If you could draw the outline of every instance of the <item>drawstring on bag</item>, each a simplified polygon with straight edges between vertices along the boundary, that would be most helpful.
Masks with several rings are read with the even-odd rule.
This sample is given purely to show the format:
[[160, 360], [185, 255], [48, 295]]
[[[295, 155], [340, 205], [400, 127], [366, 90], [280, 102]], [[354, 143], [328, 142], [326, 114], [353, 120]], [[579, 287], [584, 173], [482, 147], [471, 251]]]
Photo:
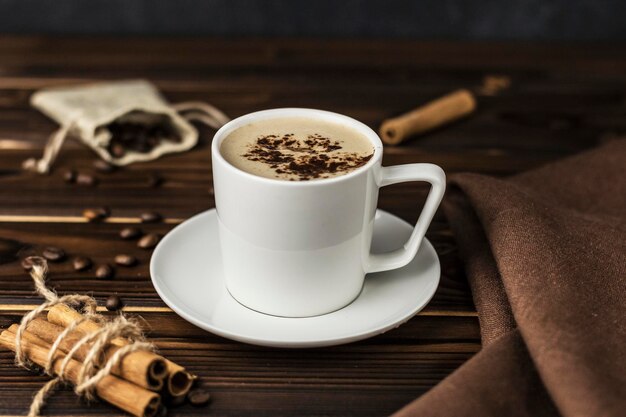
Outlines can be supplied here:
[[50, 136], [44, 148], [44, 152], [42, 158], [38, 159], [33, 157], [28, 159], [23, 162], [22, 167], [24, 169], [42, 174], [48, 174], [52, 165], [56, 159], [66, 139], [70, 135], [70, 131], [73, 127], [73, 123], [71, 123], [61, 127]]
[[172, 105], [173, 108], [184, 118], [189, 121], [196, 121], [201, 122], [210, 127], [217, 129], [221, 128], [225, 124], [229, 122], [230, 120], [222, 111], [207, 103], [194, 101], [195, 102], [183, 102]]

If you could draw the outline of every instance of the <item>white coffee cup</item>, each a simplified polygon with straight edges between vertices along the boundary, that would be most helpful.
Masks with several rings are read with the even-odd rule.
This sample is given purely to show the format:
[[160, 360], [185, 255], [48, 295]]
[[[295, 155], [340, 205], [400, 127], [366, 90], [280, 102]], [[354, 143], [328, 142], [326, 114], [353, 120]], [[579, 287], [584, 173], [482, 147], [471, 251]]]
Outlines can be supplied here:
[[[224, 274], [227, 288], [235, 299], [248, 308], [267, 314], [288, 317], [304, 317], [325, 314], [339, 309], [351, 303], [360, 294], [366, 274], [400, 268], [409, 263], [415, 256], [444, 193], [446, 176], [441, 168], [433, 164], [421, 163], [382, 167], [383, 146], [377, 134], [364, 124], [347, 116], [325, 111], [297, 108], [284, 108], [254, 112], [230, 121], [215, 134], [212, 145], [212, 163], [214, 187]], [[374, 154], [367, 164], [342, 176], [310, 181], [287, 181], [265, 178], [245, 172], [228, 163], [220, 153], [220, 144], [234, 130], [250, 123], [268, 119], [289, 117], [305, 118], [342, 124], [360, 133], [373, 144]], [[431, 183], [431, 189], [411, 236], [403, 247], [390, 253], [371, 255], [370, 250], [379, 187], [407, 181], [425, 181]]]

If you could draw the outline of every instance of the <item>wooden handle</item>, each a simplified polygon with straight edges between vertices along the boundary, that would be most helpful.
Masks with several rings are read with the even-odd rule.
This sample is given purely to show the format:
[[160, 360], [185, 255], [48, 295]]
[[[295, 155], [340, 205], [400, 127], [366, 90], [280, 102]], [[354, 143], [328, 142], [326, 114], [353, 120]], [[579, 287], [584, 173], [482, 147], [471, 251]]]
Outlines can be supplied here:
[[468, 89], [460, 89], [417, 108], [407, 113], [396, 118], [385, 120], [382, 124], [379, 132], [382, 139], [385, 144], [394, 145], [398, 145], [410, 136], [420, 134], [458, 119], [472, 113], [476, 107], [476, 101], [474, 96]]

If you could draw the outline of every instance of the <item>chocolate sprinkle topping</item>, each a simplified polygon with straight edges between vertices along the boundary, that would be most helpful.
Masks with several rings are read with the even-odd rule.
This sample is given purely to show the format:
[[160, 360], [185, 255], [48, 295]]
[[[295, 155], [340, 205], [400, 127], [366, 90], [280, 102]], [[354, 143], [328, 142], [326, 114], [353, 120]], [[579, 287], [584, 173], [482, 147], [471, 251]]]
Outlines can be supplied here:
[[241, 156], [249, 160], [263, 163], [270, 166], [277, 174], [295, 176], [300, 180], [308, 180], [329, 177], [336, 173], [350, 171], [366, 164], [373, 157], [373, 152], [366, 155], [348, 152], [341, 152], [342, 147], [339, 141], [335, 141], [317, 134], [308, 135], [306, 139], [300, 140], [295, 138], [293, 133], [281, 135], [267, 135], [258, 137], [255, 142], [248, 146], [248, 152]]

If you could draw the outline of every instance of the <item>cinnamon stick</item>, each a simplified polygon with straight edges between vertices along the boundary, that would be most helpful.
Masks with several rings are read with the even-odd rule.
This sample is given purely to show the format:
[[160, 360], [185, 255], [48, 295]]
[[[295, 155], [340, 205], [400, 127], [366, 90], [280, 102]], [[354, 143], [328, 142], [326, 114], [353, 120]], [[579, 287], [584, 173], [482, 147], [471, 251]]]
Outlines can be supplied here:
[[188, 372], [187, 372], [185, 368], [173, 362], [169, 361], [167, 362], [168, 376], [166, 387], [167, 389], [167, 393], [173, 397], [180, 397], [186, 395], [191, 388], [196, 377]]
[[[165, 360], [149, 351], [136, 351], [125, 355], [118, 365], [112, 368], [112, 373], [126, 380], [153, 391], [157, 391], [163, 388], [167, 370]], [[50, 344], [54, 343], [64, 328], [49, 322], [42, 318], [37, 318], [28, 323], [27, 330]], [[69, 333], [61, 342], [59, 348], [67, 354], [73, 347], [84, 335], [80, 330]], [[99, 367], [112, 357], [118, 351], [120, 347], [116, 345], [109, 345], [102, 357], [97, 359], [96, 363]], [[85, 344], [75, 354], [76, 360], [83, 361], [91, 346]]]
[[410, 136], [417, 135], [444, 125], [467, 115], [473, 112], [476, 107], [476, 100], [473, 94], [467, 89], [460, 89], [417, 108], [407, 113], [395, 118], [385, 120], [381, 125], [379, 132], [382, 140], [385, 144], [394, 145], [398, 145]]
[[[152, 354], [164, 360], [167, 368], [167, 377], [165, 383], [165, 388], [170, 395], [175, 397], [184, 395], [190, 390], [195, 377], [185, 370], [185, 368], [158, 355]], [[48, 321], [54, 324], [61, 326], [66, 327], [75, 321], [84, 317], [79, 312], [64, 304], [58, 304], [50, 308], [47, 317]], [[92, 333], [100, 329], [100, 325], [92, 320], [84, 320], [76, 329], [87, 334]], [[123, 338], [117, 338], [112, 340], [111, 344], [119, 346], [125, 346], [128, 342]]]
[[[161, 403], [159, 395], [112, 375], [107, 375], [95, 387], [96, 394], [103, 400], [137, 417], [152, 417], [156, 415]], [[26, 330], [21, 341], [22, 349], [28, 359], [41, 366], [45, 367], [49, 350], [51, 345]], [[83, 364], [73, 359], [68, 362], [65, 372], [65, 377], [73, 383], [77, 382], [79, 371]], [[0, 345], [15, 352], [16, 333], [10, 330], [5, 330], [0, 335]], [[58, 350], [53, 358], [53, 371], [58, 375], [64, 354]]]

